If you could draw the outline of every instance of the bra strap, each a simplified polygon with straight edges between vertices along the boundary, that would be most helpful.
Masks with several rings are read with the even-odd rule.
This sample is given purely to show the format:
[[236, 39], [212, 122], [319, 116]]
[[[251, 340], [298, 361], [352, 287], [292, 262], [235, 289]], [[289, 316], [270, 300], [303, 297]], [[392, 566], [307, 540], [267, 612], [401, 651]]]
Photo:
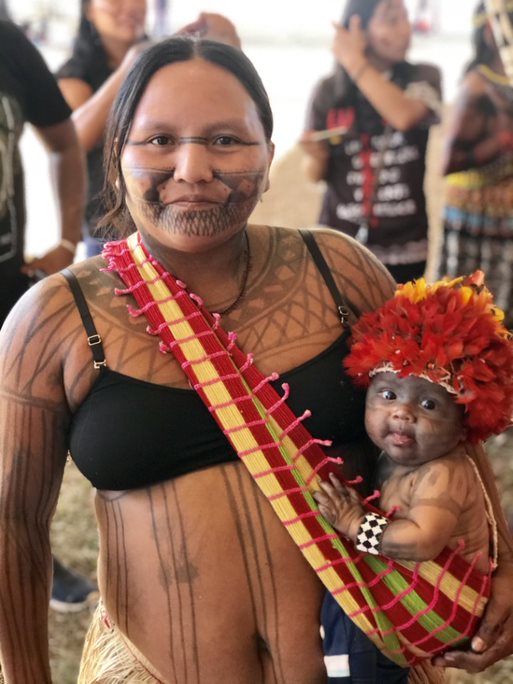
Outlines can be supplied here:
[[327, 286], [336, 305], [340, 320], [343, 326], [349, 326], [349, 318], [351, 311], [359, 318], [361, 312], [355, 307], [348, 304], [340, 292], [335, 282], [330, 269], [311, 231], [304, 229], [298, 229], [313, 259]]
[[66, 279], [73, 295], [87, 335], [87, 342], [91, 350], [93, 358], [93, 365], [95, 369], [100, 369], [107, 366], [101, 337], [98, 333], [95, 326], [87, 303], [77, 278], [68, 267], [60, 272]]

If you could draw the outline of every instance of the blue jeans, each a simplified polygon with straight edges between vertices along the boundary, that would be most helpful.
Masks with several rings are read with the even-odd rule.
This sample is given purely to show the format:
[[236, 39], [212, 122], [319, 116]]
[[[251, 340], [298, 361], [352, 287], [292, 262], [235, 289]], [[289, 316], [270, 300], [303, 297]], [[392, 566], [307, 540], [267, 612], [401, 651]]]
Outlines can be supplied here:
[[328, 684], [407, 684], [409, 669], [400, 667], [387, 658], [345, 614], [330, 593], [326, 592], [321, 612], [321, 622], [323, 633], [323, 648], [328, 675]]

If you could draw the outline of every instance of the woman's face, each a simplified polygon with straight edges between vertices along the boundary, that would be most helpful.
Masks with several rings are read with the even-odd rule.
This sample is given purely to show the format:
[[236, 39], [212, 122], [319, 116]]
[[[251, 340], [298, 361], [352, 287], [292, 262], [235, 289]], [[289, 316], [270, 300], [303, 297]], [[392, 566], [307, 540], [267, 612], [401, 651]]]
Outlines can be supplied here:
[[114, 39], [131, 44], [140, 40], [144, 35], [147, 4], [145, 0], [90, 0], [86, 13], [87, 18], [92, 22], [101, 37]]
[[268, 172], [273, 153], [273, 145], [267, 141], [254, 101], [233, 74], [200, 58], [165, 66], [153, 75], [137, 107], [126, 143], [121, 155], [121, 169], [126, 191], [126, 204], [138, 229], [168, 246], [181, 251], [201, 251], [220, 244], [243, 228], [261, 195], [268, 188]]
[[368, 47], [376, 57], [386, 63], [395, 64], [404, 60], [410, 45], [411, 35], [411, 25], [409, 21], [407, 11], [402, 0], [382, 0], [376, 8], [367, 26], [367, 33]]

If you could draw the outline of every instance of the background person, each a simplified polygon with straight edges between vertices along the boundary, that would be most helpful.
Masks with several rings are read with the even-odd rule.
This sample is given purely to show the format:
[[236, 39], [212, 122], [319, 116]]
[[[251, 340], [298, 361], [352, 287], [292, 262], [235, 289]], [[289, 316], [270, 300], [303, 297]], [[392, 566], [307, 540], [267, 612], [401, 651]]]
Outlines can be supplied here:
[[[406, 61], [411, 35], [411, 26], [402, 0], [348, 0], [341, 24], [336, 26], [333, 47], [336, 63], [334, 74], [320, 81], [313, 92], [307, 116], [306, 130], [300, 142], [306, 154], [305, 167], [308, 177], [315, 182], [326, 181], [326, 187], [319, 222], [350, 235], [365, 244], [387, 267], [399, 283], [424, 275], [428, 250], [428, 222], [424, 192], [425, 159], [430, 125], [437, 123], [440, 106], [440, 72], [436, 67], [424, 64], [413, 65]], [[336, 128], [340, 133], [319, 142], [316, 132]]]
[[[147, 0], [82, 0], [79, 26], [71, 57], [59, 68], [56, 75], [62, 92], [73, 112], [73, 118], [81, 144], [87, 155], [89, 190], [83, 233], [87, 256], [100, 254], [104, 240], [98, 238], [97, 223], [104, 213], [101, 195], [104, 180], [103, 167], [103, 148], [105, 127], [111, 106], [128, 71], [143, 49], [149, 45], [145, 31]], [[234, 27], [226, 18], [216, 14], [204, 13], [195, 21], [181, 31], [195, 33], [239, 46], [240, 42]]]
[[[19, 29], [11, 22], [0, 21], [0, 140], [0, 156], [2, 172], [0, 176], [0, 329], [13, 305], [28, 288], [34, 275], [38, 278], [59, 270], [73, 262], [76, 245], [80, 238], [80, 228], [85, 196], [85, 178], [82, 154], [70, 116], [70, 111], [63, 99], [54, 79], [39, 53]], [[23, 170], [19, 148], [19, 140], [26, 121], [33, 125], [48, 151], [55, 183], [59, 208], [61, 242], [44, 255], [26, 264], [24, 258], [26, 213]], [[52, 591], [52, 606], [57, 610], [66, 612], [84, 607], [94, 587], [89, 580], [71, 571], [54, 558], [54, 581]], [[41, 217], [41, 229], [44, 229], [44, 217]]]
[[486, 273], [488, 284], [495, 296], [497, 305], [506, 312], [506, 325], [511, 328], [513, 324], [513, 88], [505, 74], [483, 3], [479, 3], [474, 16], [473, 57], [466, 70], [454, 108], [445, 149], [443, 173], [447, 175], [447, 189], [444, 213], [442, 246], [437, 274], [453, 276], [481, 269]]
[[[0, 190], [0, 327], [12, 306], [28, 287], [28, 275], [36, 273], [50, 274], [73, 262], [76, 245], [80, 238], [80, 222], [83, 209], [84, 179], [82, 155], [70, 117], [70, 111], [59, 92], [54, 79], [37, 50], [13, 23], [0, 21], [1, 38], [0, 89], [2, 93], [0, 104], [0, 123], [2, 172]], [[61, 242], [46, 254], [25, 265], [24, 256], [25, 232], [25, 202], [22, 164], [19, 149], [19, 141], [25, 121], [32, 124], [48, 150], [59, 203], [61, 230]]]

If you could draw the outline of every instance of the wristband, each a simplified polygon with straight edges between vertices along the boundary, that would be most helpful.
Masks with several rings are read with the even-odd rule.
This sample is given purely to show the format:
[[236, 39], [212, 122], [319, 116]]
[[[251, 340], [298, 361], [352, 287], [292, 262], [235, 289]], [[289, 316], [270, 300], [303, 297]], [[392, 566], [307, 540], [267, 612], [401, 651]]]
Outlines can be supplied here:
[[70, 252], [70, 253], [74, 255], [76, 251], [76, 244], [66, 239], [61, 239], [58, 246], [63, 248]]
[[369, 61], [364, 61], [357, 70], [354, 75], [351, 76], [352, 80], [356, 85], [360, 79], [365, 71], [370, 65]]
[[356, 549], [360, 551], [374, 555], [379, 555], [382, 538], [385, 529], [388, 525], [390, 521], [386, 518], [372, 512], [368, 512], [364, 517], [356, 536]]

